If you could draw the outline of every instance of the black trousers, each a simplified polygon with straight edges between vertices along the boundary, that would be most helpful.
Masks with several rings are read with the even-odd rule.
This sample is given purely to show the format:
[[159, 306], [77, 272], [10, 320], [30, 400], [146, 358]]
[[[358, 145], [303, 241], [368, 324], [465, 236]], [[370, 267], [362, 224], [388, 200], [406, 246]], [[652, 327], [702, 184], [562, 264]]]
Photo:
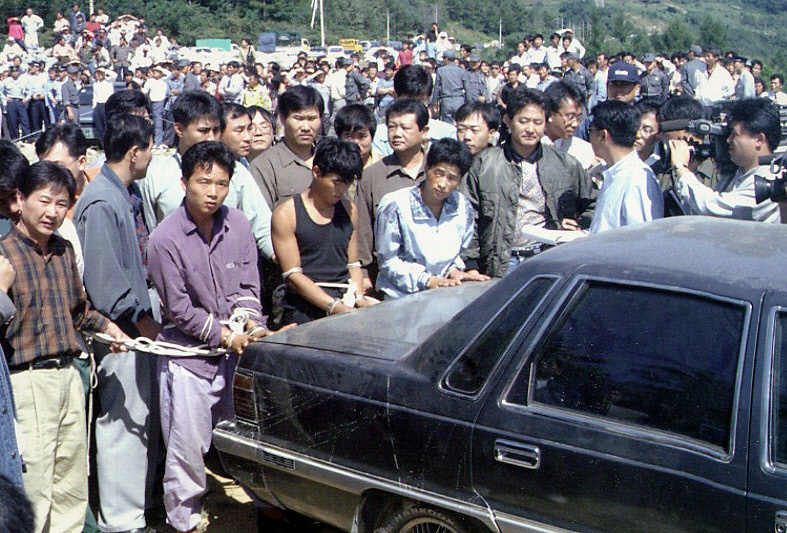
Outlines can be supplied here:
[[45, 123], [45, 118], [48, 114], [44, 100], [31, 99], [28, 105], [28, 111], [32, 132], [37, 132], [31, 138], [31, 140], [39, 137]]
[[101, 103], [97, 103], [92, 112], [93, 123], [95, 131], [95, 135], [100, 147], [103, 149], [103, 140], [106, 129], [106, 123], [105, 104]]
[[19, 130], [21, 126], [21, 135], [26, 136], [30, 134], [30, 127], [28, 119], [28, 115], [26, 107], [20, 99], [12, 99], [7, 102], [6, 111], [9, 128], [9, 135], [12, 140], [18, 140], [20, 136]]

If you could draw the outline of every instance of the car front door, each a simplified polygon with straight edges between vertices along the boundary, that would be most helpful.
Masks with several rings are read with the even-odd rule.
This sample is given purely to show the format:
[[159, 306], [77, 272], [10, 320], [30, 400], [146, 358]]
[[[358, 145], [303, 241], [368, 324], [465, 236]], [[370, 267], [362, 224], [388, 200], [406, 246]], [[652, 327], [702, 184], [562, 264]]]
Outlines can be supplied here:
[[749, 472], [749, 496], [747, 502], [747, 531], [772, 531], [783, 533], [787, 531], [787, 293], [771, 293], [766, 296], [760, 330], [765, 333], [759, 337], [755, 385], [752, 404], [753, 421], [751, 434]]
[[543, 321], [541, 327], [522, 338], [519, 352], [479, 415], [473, 435], [473, 485], [491, 508], [503, 533], [533, 531], [546, 524], [565, 530], [642, 531], [741, 531], [745, 529], [746, 452], [753, 346], [746, 340], [754, 330], [751, 304], [745, 298], [722, 297], [643, 282], [621, 281], [580, 276]]

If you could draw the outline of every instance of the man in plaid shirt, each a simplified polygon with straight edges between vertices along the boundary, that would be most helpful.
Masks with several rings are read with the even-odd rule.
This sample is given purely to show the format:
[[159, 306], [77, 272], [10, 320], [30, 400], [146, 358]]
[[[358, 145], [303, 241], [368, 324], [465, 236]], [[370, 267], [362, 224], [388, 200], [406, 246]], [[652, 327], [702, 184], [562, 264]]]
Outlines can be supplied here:
[[[77, 269], [72, 245], [55, 233], [62, 223], [75, 197], [75, 180], [65, 168], [50, 162], [40, 162], [30, 167], [29, 173], [20, 181], [17, 196], [19, 219], [9, 233], [0, 239], [0, 255], [5, 256], [14, 268], [16, 275], [8, 293], [15, 306], [15, 316], [4, 328], [3, 348], [9, 363], [12, 388], [15, 396], [26, 470], [23, 479], [26, 494], [33, 504], [37, 531], [82, 531], [87, 501], [86, 419], [84, 393], [78, 373], [71, 363], [80, 350], [76, 337], [76, 330], [103, 332], [120, 341], [128, 338], [114, 323], [90, 308]], [[121, 345], [113, 345], [114, 350], [122, 350]]]

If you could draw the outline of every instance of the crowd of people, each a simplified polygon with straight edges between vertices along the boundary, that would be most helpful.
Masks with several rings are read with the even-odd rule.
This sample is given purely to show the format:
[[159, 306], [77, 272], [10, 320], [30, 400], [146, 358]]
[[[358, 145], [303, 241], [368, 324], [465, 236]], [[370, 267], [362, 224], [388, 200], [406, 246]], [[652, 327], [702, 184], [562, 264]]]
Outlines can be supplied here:
[[[9, 41], [2, 53], [5, 140], [0, 141], [0, 316], [3, 322], [0, 364], [0, 482], [24, 491], [32, 510], [19, 498], [1, 499], [21, 509], [10, 515], [21, 531], [145, 531], [160, 512], [175, 531], [196, 531], [206, 484], [204, 459], [215, 423], [232, 418], [232, 379], [237, 358], [253, 342], [283, 329], [421, 291], [501, 277], [556, 243], [677, 214], [709, 215], [772, 223], [780, 221], [780, 205], [755, 199], [754, 179], [775, 177], [759, 158], [774, 154], [781, 141], [782, 76], [772, 75], [770, 93], [758, 82], [760, 62], [694, 45], [685, 53], [583, 57], [586, 50], [570, 31], [524, 38], [509, 61], [486, 63], [470, 45], [458, 46], [436, 25], [393, 57], [384, 49], [375, 57], [348, 56], [331, 64], [304, 51], [290, 68], [260, 63], [246, 39], [236, 60], [215, 66], [177, 59], [177, 43], [158, 32], [151, 40], [143, 19], [125, 15], [110, 23], [102, 9], [86, 18], [75, 4], [69, 19], [57, 14], [55, 47], [41, 51], [36, 34], [44, 24], [30, 9], [21, 19], [9, 18]], [[714, 105], [723, 107], [731, 172], [699, 149], [706, 140], [690, 123], [706, 119]], [[75, 95], [82, 84], [93, 85], [93, 113], [104, 158], [89, 165]], [[181, 347], [186, 352], [157, 354], [132, 339], [142, 338]], [[30, 164], [16, 144], [33, 141], [39, 161]], [[95, 459], [93, 501], [88, 490], [88, 455]], [[154, 157], [154, 147], [175, 149]]]

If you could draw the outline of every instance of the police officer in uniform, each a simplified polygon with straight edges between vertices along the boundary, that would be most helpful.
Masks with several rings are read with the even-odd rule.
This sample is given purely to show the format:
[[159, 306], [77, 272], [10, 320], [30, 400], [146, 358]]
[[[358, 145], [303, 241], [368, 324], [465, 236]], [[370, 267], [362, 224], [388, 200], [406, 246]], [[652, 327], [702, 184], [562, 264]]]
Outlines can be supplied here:
[[19, 129], [21, 125], [22, 137], [27, 137], [30, 133], [30, 129], [26, 105], [28, 98], [26, 81], [20, 78], [20, 67], [12, 64], [9, 68], [10, 75], [0, 83], [0, 92], [4, 98], [6, 103], [6, 110], [11, 140], [18, 140], [20, 137]]
[[651, 53], [644, 54], [643, 62], [646, 68], [640, 77], [640, 93], [641, 99], [655, 105], [660, 105], [669, 97], [669, 81], [666, 75], [658, 66], [655, 59], [655, 54]]
[[437, 69], [432, 98], [432, 104], [438, 106], [439, 112], [439, 119], [450, 124], [455, 124], [454, 116], [456, 112], [465, 102], [464, 88], [467, 72], [454, 63], [455, 56], [455, 52], [452, 48], [443, 52], [444, 65]]
[[33, 134], [30, 140], [32, 142], [40, 136], [48, 112], [46, 106], [46, 93], [48, 82], [48, 75], [41, 70], [43, 62], [37, 62], [33, 61], [29, 63], [28, 73], [25, 76], [27, 84], [27, 89], [29, 101], [27, 107], [29, 119]]
[[79, 66], [72, 65], [67, 68], [68, 79], [63, 84], [61, 88], [61, 102], [64, 109], [64, 120], [68, 122], [79, 124], [79, 98], [77, 82], [80, 71]]
[[487, 102], [489, 98], [486, 78], [480, 70], [480, 54], [473, 52], [469, 56], [470, 70], [466, 72], [464, 85], [465, 103], [480, 102]]

